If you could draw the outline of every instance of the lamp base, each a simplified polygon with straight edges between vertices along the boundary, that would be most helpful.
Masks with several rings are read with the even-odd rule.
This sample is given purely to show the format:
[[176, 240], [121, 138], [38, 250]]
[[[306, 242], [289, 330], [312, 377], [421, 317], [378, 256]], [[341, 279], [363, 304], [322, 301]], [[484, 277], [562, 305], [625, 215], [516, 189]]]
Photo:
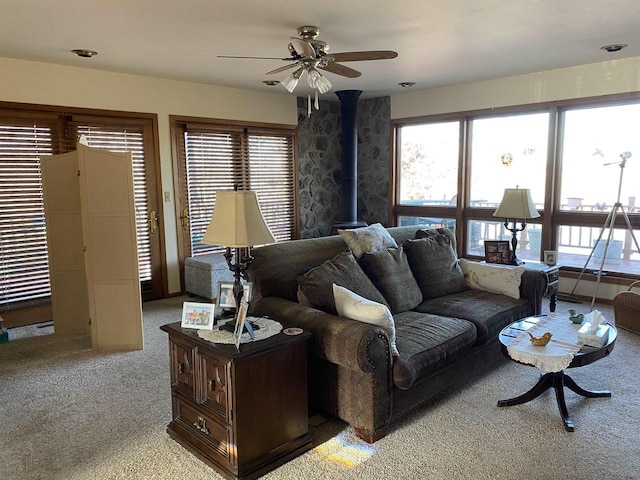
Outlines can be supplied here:
[[518, 266], [520, 265], [524, 265], [525, 263], [524, 261], [519, 259], [520, 258], [513, 258], [511, 264], [514, 265]]
[[[231, 320], [219, 326], [219, 330], [228, 331], [232, 333], [234, 333], [235, 329], [235, 320]], [[260, 326], [258, 324], [249, 321], [250, 326], [252, 327], [254, 331], [260, 330]], [[243, 325], [243, 333], [248, 331], [246, 327], [246, 326]], [[247, 320], [244, 321], [247, 322]]]

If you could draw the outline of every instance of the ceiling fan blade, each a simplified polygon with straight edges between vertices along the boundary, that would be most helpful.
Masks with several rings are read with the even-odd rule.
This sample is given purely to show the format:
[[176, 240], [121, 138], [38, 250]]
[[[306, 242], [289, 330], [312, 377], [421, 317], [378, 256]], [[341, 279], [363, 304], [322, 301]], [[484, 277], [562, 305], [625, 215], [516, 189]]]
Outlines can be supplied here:
[[298, 55], [303, 56], [311, 57], [312, 58], [316, 56], [316, 52], [315, 51], [311, 44], [304, 40], [296, 37], [290, 37], [291, 43]]
[[294, 63], [280, 67], [266, 73], [266, 75], [279, 73], [285, 71], [298, 65], [297, 61], [296, 63]]
[[336, 74], [350, 78], [356, 78], [361, 76], [361, 72], [358, 71], [351, 68], [334, 62], [330, 62], [325, 66], [318, 66], [320, 69]]
[[396, 58], [398, 56], [397, 52], [391, 51], [362, 51], [360, 52], [355, 52], [333, 53], [327, 54], [332, 57], [333, 57], [336, 62], [359, 61], [390, 59]]
[[267, 57], [245, 56], [240, 56], [222, 55], [218, 55], [217, 58], [243, 59], [255, 59], [276, 60], [291, 61], [295, 60], [293, 58], [271, 57]]

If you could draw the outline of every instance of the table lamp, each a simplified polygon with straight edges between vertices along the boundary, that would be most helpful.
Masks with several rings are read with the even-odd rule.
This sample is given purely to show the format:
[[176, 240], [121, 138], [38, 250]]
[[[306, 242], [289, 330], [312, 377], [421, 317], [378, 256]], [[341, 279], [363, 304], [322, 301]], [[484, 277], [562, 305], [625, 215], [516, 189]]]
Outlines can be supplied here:
[[268, 227], [261, 212], [256, 193], [249, 190], [239, 190], [236, 186], [234, 190], [216, 191], [216, 202], [210, 223], [201, 241], [201, 243], [226, 247], [225, 257], [230, 269], [234, 275], [233, 291], [236, 307], [236, 320], [240, 308], [244, 290], [241, 279], [252, 260], [251, 247], [258, 245], [268, 244], [276, 241]]
[[[532, 200], [529, 189], [520, 189], [518, 188], [512, 189], [506, 188], [502, 200], [499, 206], [492, 216], [505, 218], [504, 227], [513, 233], [511, 242], [513, 252], [511, 264], [520, 265], [525, 263], [516, 257], [517, 240], [517, 231], [523, 231], [526, 227], [526, 220], [536, 218], [540, 216]], [[517, 223], [521, 224], [520, 228], [517, 227]], [[513, 226], [509, 227], [510, 220]]]

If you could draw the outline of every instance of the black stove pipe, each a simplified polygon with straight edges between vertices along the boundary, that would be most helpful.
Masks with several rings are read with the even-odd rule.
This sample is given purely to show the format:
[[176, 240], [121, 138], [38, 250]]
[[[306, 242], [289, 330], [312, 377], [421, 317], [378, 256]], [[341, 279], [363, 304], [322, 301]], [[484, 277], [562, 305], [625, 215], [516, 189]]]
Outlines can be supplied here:
[[358, 221], [357, 216], [357, 128], [356, 124], [357, 108], [357, 103], [362, 91], [358, 90], [345, 90], [335, 92], [341, 103], [341, 185], [342, 189], [341, 200], [341, 222], [334, 224], [333, 230], [366, 226], [366, 222]]

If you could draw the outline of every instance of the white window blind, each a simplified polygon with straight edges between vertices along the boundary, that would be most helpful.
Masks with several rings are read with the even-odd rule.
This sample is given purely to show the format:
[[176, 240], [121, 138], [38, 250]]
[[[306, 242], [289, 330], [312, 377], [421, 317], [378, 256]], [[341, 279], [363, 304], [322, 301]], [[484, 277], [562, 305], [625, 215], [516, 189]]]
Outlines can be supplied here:
[[274, 236], [278, 241], [292, 239], [295, 233], [295, 204], [293, 200], [295, 179], [293, 170], [294, 146], [293, 138], [289, 136], [279, 136], [263, 134], [250, 135], [248, 136], [249, 154], [250, 189], [256, 191], [259, 199], [262, 213]]
[[142, 282], [151, 280], [151, 262], [150, 235], [148, 218], [147, 185], [145, 166], [144, 133], [142, 127], [128, 126], [112, 126], [98, 124], [94, 125], [70, 121], [69, 126], [72, 131], [68, 138], [74, 142], [67, 147], [71, 150], [75, 149], [75, 139], [84, 134], [90, 146], [116, 152], [131, 152], [133, 161], [134, 193], [136, 212], [136, 224], [140, 278]]
[[11, 120], [0, 118], [0, 305], [6, 307], [17, 302], [25, 302], [50, 297], [50, 285], [42, 187], [39, 156], [53, 154], [53, 136], [50, 126]]
[[220, 190], [231, 190], [237, 185], [239, 189], [250, 189], [256, 191], [264, 217], [277, 240], [291, 240], [295, 234], [294, 133], [272, 133], [252, 132], [245, 129], [226, 129], [222, 131], [197, 125], [187, 125], [184, 132], [186, 168], [186, 188], [188, 199], [191, 256], [222, 251], [223, 248], [200, 243], [210, 221], [215, 204], [215, 191]]

